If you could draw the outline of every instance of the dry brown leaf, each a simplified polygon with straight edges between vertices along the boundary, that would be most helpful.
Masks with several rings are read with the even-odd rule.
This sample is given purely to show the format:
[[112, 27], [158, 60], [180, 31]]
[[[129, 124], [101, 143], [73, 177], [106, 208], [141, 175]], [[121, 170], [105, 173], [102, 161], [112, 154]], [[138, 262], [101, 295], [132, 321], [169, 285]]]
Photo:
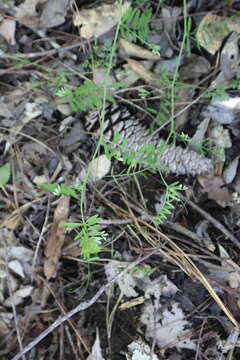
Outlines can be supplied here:
[[197, 40], [199, 44], [203, 47], [209, 52], [214, 55], [220, 48], [225, 37], [233, 31], [240, 32], [240, 24], [237, 18], [235, 20], [232, 18], [219, 16], [212, 13], [208, 13], [202, 20], [198, 28], [196, 35]]
[[195, 132], [188, 145], [190, 149], [191, 149], [197, 152], [200, 152], [202, 149], [203, 140], [204, 138], [209, 125], [210, 119], [209, 117], [206, 117], [198, 126]]
[[146, 69], [144, 65], [141, 62], [131, 59], [128, 58], [126, 59], [129, 65], [135, 73], [136, 73], [147, 82], [149, 82], [155, 78], [156, 78], [156, 74]]
[[95, 182], [102, 179], [110, 170], [111, 166], [111, 162], [105, 155], [101, 155], [95, 158], [96, 159], [91, 160], [86, 169], [82, 169], [82, 170], [79, 175], [78, 179], [82, 180], [86, 178], [88, 182]]
[[232, 183], [232, 182], [236, 176], [238, 167], [239, 165], [239, 160], [240, 156], [238, 155], [233, 159], [225, 169], [223, 173], [223, 178], [225, 182], [225, 184], [229, 184]]
[[209, 133], [213, 143], [216, 147], [217, 151], [213, 152], [213, 156], [215, 161], [215, 163], [224, 163], [226, 159], [225, 153], [225, 149], [231, 147], [232, 145], [229, 129], [225, 129], [222, 125], [217, 125], [210, 129]]
[[135, 359], [142, 360], [157, 360], [159, 359], [157, 355], [154, 353], [153, 352], [149, 345], [146, 343], [141, 339], [137, 339], [130, 344], [128, 346], [128, 354], [126, 354], [127, 360], [137, 360]]
[[23, 220], [23, 218], [22, 216], [31, 206], [33, 202], [29, 202], [21, 206], [15, 210], [10, 213], [12, 214], [4, 214], [4, 218], [3, 220], [0, 224], [0, 229], [2, 228], [6, 228], [11, 230], [15, 230], [20, 224]]
[[35, 29], [38, 27], [39, 21], [39, 15], [36, 9], [37, 6], [44, 4], [47, 0], [25, 0], [25, 2], [19, 5], [17, 9], [16, 16], [17, 20], [22, 24], [30, 28]]
[[65, 237], [66, 228], [64, 225], [67, 219], [69, 212], [69, 208], [70, 198], [67, 196], [62, 196], [55, 211], [54, 215], [53, 224], [52, 224], [50, 236], [47, 242], [45, 253], [46, 258], [44, 264], [44, 274], [48, 280], [56, 276], [57, 270], [57, 265], [61, 254], [61, 250], [64, 243]]
[[96, 338], [94, 344], [93, 344], [91, 352], [87, 358], [87, 360], [105, 360], [103, 356], [102, 355], [102, 351], [100, 341], [99, 335], [99, 331], [97, 327], [96, 336]]
[[16, 41], [15, 42], [15, 37], [16, 21], [11, 19], [3, 19], [0, 24], [0, 33], [6, 40], [10, 45], [15, 45]]
[[159, 60], [161, 57], [146, 49], [127, 40], [122, 38], [120, 38], [119, 41], [119, 50], [121, 57], [123, 57], [124, 58], [133, 56], [136, 57], [149, 60]]
[[226, 187], [224, 187], [225, 184], [221, 176], [212, 176], [206, 177], [205, 175], [200, 181], [205, 190], [208, 194], [208, 198], [217, 201], [221, 201], [227, 202], [232, 200], [232, 196], [229, 191]]
[[80, 11], [76, 11], [73, 16], [73, 25], [81, 27], [80, 32], [82, 37], [85, 39], [89, 39], [93, 37], [97, 38], [105, 33], [115, 26], [120, 20], [122, 15], [125, 13], [130, 5], [130, 1], [126, 1], [120, 8], [118, 0], [112, 4], [108, 4], [104, 3], [99, 6], [89, 9], [85, 9]]
[[205, 57], [193, 54], [193, 55], [185, 57], [183, 65], [181, 65], [179, 72], [181, 80], [182, 81], [197, 80], [201, 77], [205, 75], [210, 74], [209, 73], [211, 69], [211, 65], [207, 59]]
[[[181, 112], [182, 108], [186, 108], [186, 104], [187, 104], [191, 103], [193, 98], [194, 92], [194, 88], [185, 86], [187, 87], [181, 87], [176, 91], [176, 95], [179, 100], [176, 104], [175, 111], [176, 113]], [[188, 121], [190, 108], [187, 108], [186, 110], [181, 113], [176, 118], [175, 123], [176, 129], [178, 129], [183, 128], [183, 127], [187, 122]]]
[[[17, 9], [16, 17], [19, 22], [30, 28], [34, 30], [46, 29], [48, 28], [57, 26], [61, 24], [65, 21], [65, 17], [70, 4], [69, 0], [25, 0], [25, 2], [19, 5]], [[43, 9], [39, 13], [38, 8]]]
[[220, 244], [218, 244], [220, 257], [222, 259], [221, 263], [223, 268], [228, 271], [228, 283], [230, 287], [234, 289], [238, 289], [240, 284], [240, 268], [238, 264], [233, 261], [224, 247]]
[[39, 27], [42, 29], [47, 29], [47, 28], [59, 26], [65, 22], [65, 18], [70, 5], [69, 6], [70, 2], [69, 0], [49, 0], [45, 5], [42, 12], [40, 19]]
[[116, 74], [116, 79], [119, 81], [124, 83], [125, 88], [130, 87], [137, 81], [138, 81], [139, 77], [131, 68], [130, 65], [128, 65], [127, 63], [123, 65], [124, 72], [121, 68], [117, 69]]
[[225, 100], [218, 100], [212, 99], [211, 101], [204, 112], [204, 115], [210, 116], [212, 120], [213, 120], [221, 124], [231, 124], [235, 122], [237, 123], [239, 118], [240, 112], [240, 97], [231, 97]]

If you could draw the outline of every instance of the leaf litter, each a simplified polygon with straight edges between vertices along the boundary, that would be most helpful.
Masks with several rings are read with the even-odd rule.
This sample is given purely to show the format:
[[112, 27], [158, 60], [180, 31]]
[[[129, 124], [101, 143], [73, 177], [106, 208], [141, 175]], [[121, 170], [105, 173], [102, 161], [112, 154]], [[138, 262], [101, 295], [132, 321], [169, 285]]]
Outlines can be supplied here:
[[[92, 306], [74, 317], [74, 322], [63, 322], [62, 330], [67, 336], [63, 343], [63, 332], [56, 330], [49, 343], [33, 344], [29, 355], [36, 358], [64, 356], [87, 359], [178, 359], [239, 357], [238, 325], [239, 301], [239, 260], [237, 243], [239, 239], [239, 123], [238, 119], [239, 77], [239, 29], [235, 13], [219, 4], [202, 4], [200, 16], [198, 5], [187, 1], [188, 9], [154, 1], [150, 4], [126, 1], [120, 7], [118, 2], [104, 2], [88, 4], [84, 1], [55, 1], [41, 0], [16, 2], [12, 0], [1, 6], [3, 17], [0, 24], [0, 33], [3, 44], [0, 55], [1, 71], [0, 126], [1, 177], [0, 210], [2, 244], [0, 250], [0, 317], [1, 355], [4, 359], [21, 357], [20, 350], [40, 336], [43, 331], [57, 319], [59, 314], [70, 311], [79, 303], [93, 299]], [[157, 145], [162, 139], [174, 147], [162, 154], [162, 162], [166, 168], [159, 173], [152, 165], [156, 163], [150, 137], [146, 133], [150, 130]], [[153, 256], [118, 279], [119, 272], [135, 259], [147, 253], [151, 247], [155, 249]], [[89, 242], [96, 253], [89, 262], [83, 255], [83, 239], [78, 238], [76, 223], [80, 228], [79, 234], [84, 234], [84, 246]], [[116, 276], [115, 285], [94, 302], [93, 294]], [[188, 199], [182, 201], [170, 186], [178, 179]], [[194, 275], [183, 254], [188, 255], [205, 279], [205, 284], [197, 271]], [[134, 150], [130, 154], [124, 136]], [[169, 191], [175, 203], [167, 202]], [[176, 246], [175, 250], [167, 245], [172, 241]], [[194, 212], [188, 201], [194, 200]], [[66, 228], [66, 221], [76, 226]], [[184, 171], [180, 170], [184, 158]], [[224, 304], [216, 300], [224, 298]], [[91, 116], [92, 106], [96, 112]]]

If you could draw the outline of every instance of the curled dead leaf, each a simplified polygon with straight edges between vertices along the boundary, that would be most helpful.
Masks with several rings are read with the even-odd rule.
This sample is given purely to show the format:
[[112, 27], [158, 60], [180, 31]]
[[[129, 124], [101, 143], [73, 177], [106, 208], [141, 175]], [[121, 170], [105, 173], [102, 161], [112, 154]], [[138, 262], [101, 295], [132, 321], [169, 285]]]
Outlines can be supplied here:
[[136, 73], [143, 79], [147, 82], [149, 82], [155, 78], [156, 76], [156, 74], [155, 74], [149, 70], [139, 61], [137, 61], [133, 59], [128, 58], [126, 59], [128, 63], [134, 72]]
[[146, 49], [127, 40], [123, 38], [120, 38], [119, 41], [119, 52], [121, 56], [121, 57], [126, 58], [131, 57], [131, 56], [140, 58], [148, 60], [159, 60], [160, 58], [160, 56], [155, 54], [152, 52]]
[[67, 219], [69, 213], [69, 209], [70, 197], [66, 196], [62, 196], [55, 211], [54, 216], [53, 223], [51, 229], [50, 236], [48, 239], [47, 244], [45, 250], [44, 273], [47, 279], [55, 277], [57, 272], [57, 267], [59, 259], [61, 254], [61, 250], [64, 243], [65, 237], [66, 228], [64, 225]]

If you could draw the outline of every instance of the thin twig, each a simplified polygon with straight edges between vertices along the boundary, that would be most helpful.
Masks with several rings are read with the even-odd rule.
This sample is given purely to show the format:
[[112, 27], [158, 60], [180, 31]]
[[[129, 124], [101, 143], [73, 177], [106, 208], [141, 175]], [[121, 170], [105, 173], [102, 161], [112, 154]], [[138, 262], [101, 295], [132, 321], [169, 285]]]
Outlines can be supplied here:
[[[9, 268], [8, 266], [9, 260], [7, 253], [7, 244], [5, 244], [5, 268], [7, 275], [7, 280], [8, 278], [7, 284], [10, 297], [11, 305], [14, 319], [17, 338], [20, 350], [22, 352], [23, 349], [22, 340], [20, 333], [19, 324], [19, 320], [17, 315], [16, 306], [14, 300], [13, 291], [10, 279]], [[25, 356], [23, 354], [22, 359], [25, 360], [26, 360]]]
[[47, 208], [45, 217], [43, 225], [37, 243], [34, 254], [32, 264], [32, 269], [31, 280], [33, 281], [37, 259], [39, 251], [41, 245], [43, 240], [43, 236], [46, 230], [49, 217], [50, 207], [50, 196], [48, 196], [47, 204]]
[[23, 59], [30, 59], [34, 58], [41, 57], [51, 56], [56, 54], [61, 55], [65, 52], [69, 50], [71, 50], [77, 47], [79, 47], [83, 45], [83, 41], [79, 41], [75, 43], [70, 45], [55, 49], [40, 52], [21, 54], [12, 54], [6, 53], [0, 54], [0, 58], [5, 59], [11, 59], [14, 57], [20, 58]]
[[61, 316], [49, 327], [39, 335], [36, 339], [31, 342], [20, 352], [11, 359], [13, 360], [17, 360], [19, 359], [28, 352], [34, 347], [49, 334], [58, 327], [77, 313], [86, 309], [93, 305], [98, 299], [109, 287], [130, 270], [137, 266], [140, 263], [144, 261], [150, 257], [154, 254], [159, 250], [155, 248], [155, 249], [146, 255], [136, 260], [126, 267], [123, 271], [113, 278], [98, 290], [96, 294], [89, 300], [81, 303], [65, 315]]
[[113, 96], [121, 102], [127, 103], [127, 104], [132, 106], [133, 107], [134, 107], [142, 112], [146, 114], [153, 119], [155, 119], [155, 117], [143, 108], [136, 104], [131, 101], [128, 100], [120, 96], [115, 94], [115, 95]]

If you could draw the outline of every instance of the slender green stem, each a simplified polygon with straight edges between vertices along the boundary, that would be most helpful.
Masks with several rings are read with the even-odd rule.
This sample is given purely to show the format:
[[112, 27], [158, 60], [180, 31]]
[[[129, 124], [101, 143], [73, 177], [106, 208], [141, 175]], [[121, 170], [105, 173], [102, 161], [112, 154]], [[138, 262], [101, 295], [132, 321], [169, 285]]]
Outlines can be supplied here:
[[[107, 84], [110, 73], [112, 66], [114, 54], [116, 49], [117, 41], [120, 29], [122, 18], [123, 17], [121, 17], [117, 25], [112, 47], [111, 51], [105, 79], [103, 86], [102, 108], [101, 110], [100, 117], [100, 134], [98, 142], [95, 151], [93, 155], [92, 160], [96, 158], [99, 151], [103, 136], [105, 116], [106, 104], [107, 88]], [[82, 219], [84, 220], [84, 211], [86, 188], [88, 176], [88, 172], [87, 175], [83, 181], [82, 186], [82, 190], [80, 198], [80, 211]], [[119, 0], [119, 6], [121, 10], [122, 8], [122, 0]]]
[[168, 143], [172, 136], [173, 136], [173, 141], [175, 144], [175, 130], [174, 123], [175, 103], [175, 88], [179, 71], [180, 64], [186, 41], [187, 37], [187, 28], [188, 30], [187, 23], [187, 7], [186, 0], [183, 0], [183, 4], [184, 24], [184, 32], [178, 57], [177, 65], [174, 73], [173, 78], [171, 85], [171, 112], [170, 131], [167, 140]]

